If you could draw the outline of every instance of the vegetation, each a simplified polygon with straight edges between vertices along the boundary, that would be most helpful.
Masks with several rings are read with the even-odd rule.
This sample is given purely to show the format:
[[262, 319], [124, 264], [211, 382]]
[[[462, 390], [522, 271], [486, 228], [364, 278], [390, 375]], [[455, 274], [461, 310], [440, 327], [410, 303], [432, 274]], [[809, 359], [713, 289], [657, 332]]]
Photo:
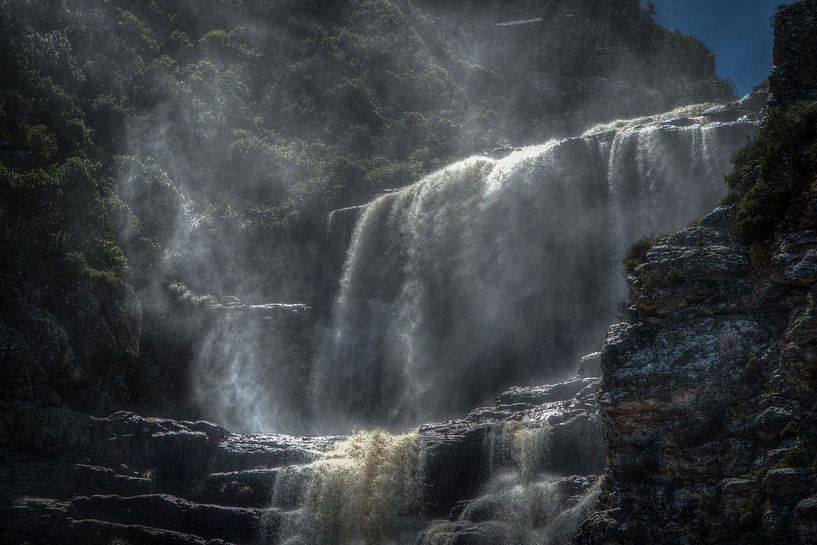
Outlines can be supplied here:
[[759, 524], [761, 516], [768, 506], [762, 499], [760, 494], [756, 492], [749, 497], [739, 508], [738, 513], [738, 523], [740, 528], [744, 530], [754, 528]]
[[11, 273], [57, 274], [66, 278], [101, 279], [114, 283], [127, 264], [107, 219], [106, 201], [109, 194], [108, 181], [98, 175], [99, 166], [79, 157], [72, 157], [45, 170], [11, 171], [0, 163], [0, 202], [15, 204], [4, 213], [7, 239], [0, 250], [0, 262]]
[[634, 273], [637, 266], [645, 262], [646, 260], [646, 256], [650, 249], [660, 240], [661, 236], [644, 237], [631, 246], [624, 260], [625, 271], [628, 275]]
[[808, 467], [813, 461], [813, 459], [804, 448], [799, 447], [793, 449], [785, 454], [782, 459], [772, 467], [776, 469], [781, 468], [803, 468]]
[[787, 213], [797, 199], [803, 196], [817, 176], [817, 102], [803, 102], [787, 110], [771, 108], [767, 115], [764, 126], [753, 141], [735, 155], [735, 170], [727, 178], [729, 193], [723, 201], [728, 204], [736, 203], [738, 227], [745, 238], [751, 242], [772, 236], [774, 229], [784, 221]]

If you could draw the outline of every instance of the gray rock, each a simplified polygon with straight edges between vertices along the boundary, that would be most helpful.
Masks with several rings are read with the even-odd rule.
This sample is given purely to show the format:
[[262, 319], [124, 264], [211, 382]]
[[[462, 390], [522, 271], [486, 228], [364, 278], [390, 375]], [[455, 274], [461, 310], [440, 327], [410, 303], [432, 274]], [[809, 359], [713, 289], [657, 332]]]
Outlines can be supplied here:
[[815, 477], [814, 473], [806, 469], [800, 468], [782, 468], [778, 469], [773, 469], [768, 472], [762, 483], [765, 494], [773, 503], [781, 505], [790, 506], [796, 503], [805, 496], [814, 491], [815, 485]]
[[581, 358], [577, 374], [581, 378], [596, 377], [600, 377], [602, 373], [601, 370], [601, 352], [594, 352]]

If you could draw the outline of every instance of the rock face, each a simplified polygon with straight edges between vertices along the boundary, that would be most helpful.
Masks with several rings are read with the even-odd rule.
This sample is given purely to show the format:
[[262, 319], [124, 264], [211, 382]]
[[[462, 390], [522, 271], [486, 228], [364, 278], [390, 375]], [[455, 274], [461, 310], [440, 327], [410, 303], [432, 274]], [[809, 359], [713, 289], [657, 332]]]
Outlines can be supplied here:
[[141, 328], [141, 308], [130, 287], [88, 282], [68, 287], [53, 285], [35, 285], [13, 278], [2, 278], [0, 282], [3, 292], [0, 310], [0, 399], [34, 400], [51, 404], [68, 406], [96, 414], [107, 414], [130, 401], [125, 377], [138, 360]]
[[[443, 537], [457, 543], [494, 544], [528, 542], [563, 543], [594, 503], [596, 475], [603, 469], [604, 453], [595, 403], [598, 378], [578, 378], [562, 384], [532, 388], [516, 388], [501, 395], [496, 406], [476, 409], [463, 419], [430, 425], [403, 436], [375, 433], [365, 440], [358, 437], [301, 437], [265, 434], [241, 436], [209, 423], [146, 418], [123, 412], [103, 418], [22, 401], [0, 404], [0, 543], [108, 543], [117, 537], [133, 544], [282, 543], [294, 538], [311, 543], [348, 543], [385, 535], [399, 543], [439, 543]], [[404, 473], [406, 465], [418, 464], [417, 473]], [[344, 494], [345, 502], [333, 501], [333, 491]], [[412, 476], [404, 484], [394, 476]]]
[[774, 104], [785, 107], [793, 104], [799, 100], [817, 100], [817, 36], [814, 31], [817, 26], [817, 4], [807, 0], [799, 0], [783, 7], [779, 10], [775, 19], [775, 48], [773, 62], [774, 66], [769, 81]]
[[811, 327], [817, 273], [809, 272], [817, 244], [811, 229], [780, 236], [772, 248], [751, 248], [739, 241], [734, 229], [734, 209], [721, 208], [688, 228], [660, 239], [629, 279], [632, 293], [627, 322], [612, 326], [601, 354], [603, 377], [599, 399], [608, 451], [608, 463], [600, 510], [587, 520], [579, 544], [649, 543], [775, 543], [808, 543], [815, 524], [809, 502], [816, 492], [814, 464], [817, 415], [814, 404], [817, 328]]

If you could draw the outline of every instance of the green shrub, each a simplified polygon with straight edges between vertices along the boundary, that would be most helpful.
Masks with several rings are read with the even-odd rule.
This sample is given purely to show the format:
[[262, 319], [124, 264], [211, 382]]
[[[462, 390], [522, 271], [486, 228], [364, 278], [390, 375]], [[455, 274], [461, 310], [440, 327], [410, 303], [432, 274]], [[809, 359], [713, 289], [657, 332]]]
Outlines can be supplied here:
[[646, 272], [640, 278], [645, 288], [649, 289], [654, 288], [665, 288], [680, 285], [685, 279], [683, 272], [673, 266], [666, 271], [663, 271], [654, 269]]
[[764, 124], [756, 138], [734, 156], [735, 169], [726, 179], [730, 191], [724, 199], [725, 204], [737, 203], [737, 221], [740, 232], [749, 242], [770, 236], [776, 226], [782, 222], [792, 201], [804, 193], [817, 174], [817, 102], [803, 102], [788, 110], [773, 108], [769, 110]]
[[151, 28], [144, 24], [137, 15], [128, 10], [118, 8], [116, 9], [119, 24], [124, 34], [130, 41], [130, 43], [135, 44], [139, 53], [148, 56], [154, 56], [159, 50], [159, 46], [155, 38]]
[[628, 274], [633, 274], [637, 266], [646, 261], [646, 256], [650, 249], [656, 244], [659, 239], [657, 236], [643, 238], [631, 246], [624, 260], [625, 272]]
[[747, 529], [755, 527], [759, 522], [764, 508], [764, 504], [759, 494], [756, 493], [751, 496], [748, 499], [744, 504], [739, 507], [739, 518], [738, 522], [740, 527], [743, 529]]

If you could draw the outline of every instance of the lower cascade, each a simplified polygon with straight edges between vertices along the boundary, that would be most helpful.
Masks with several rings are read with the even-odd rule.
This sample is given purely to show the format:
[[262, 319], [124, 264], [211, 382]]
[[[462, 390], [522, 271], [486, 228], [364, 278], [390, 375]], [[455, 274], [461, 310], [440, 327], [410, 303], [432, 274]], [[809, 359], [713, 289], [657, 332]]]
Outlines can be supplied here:
[[306, 461], [271, 469], [242, 471], [210, 475], [209, 499], [218, 499], [231, 492], [248, 499], [260, 489], [259, 500], [269, 502], [260, 520], [260, 541], [267, 544], [354, 545], [449, 545], [459, 543], [479, 545], [557, 545], [567, 542], [595, 504], [604, 456], [595, 404], [597, 380], [576, 378], [562, 384], [537, 388], [517, 388], [500, 395], [495, 406], [474, 410], [462, 419], [427, 425], [408, 433], [396, 434], [384, 431], [356, 432], [348, 437], [315, 438]]
[[620, 266], [629, 246], [643, 237], [682, 226], [719, 203], [732, 156], [757, 129], [758, 119], [740, 103], [725, 106], [701, 105], [679, 109], [666, 114], [597, 126], [582, 135], [518, 150], [501, 159], [474, 157], [440, 170], [413, 185], [380, 197], [363, 209], [352, 237], [331, 322], [324, 332], [312, 374], [311, 399], [314, 420], [318, 429], [343, 430], [359, 424], [398, 427], [458, 414], [491, 398], [498, 387], [541, 382], [569, 375], [580, 355], [596, 348], [627, 291]]

